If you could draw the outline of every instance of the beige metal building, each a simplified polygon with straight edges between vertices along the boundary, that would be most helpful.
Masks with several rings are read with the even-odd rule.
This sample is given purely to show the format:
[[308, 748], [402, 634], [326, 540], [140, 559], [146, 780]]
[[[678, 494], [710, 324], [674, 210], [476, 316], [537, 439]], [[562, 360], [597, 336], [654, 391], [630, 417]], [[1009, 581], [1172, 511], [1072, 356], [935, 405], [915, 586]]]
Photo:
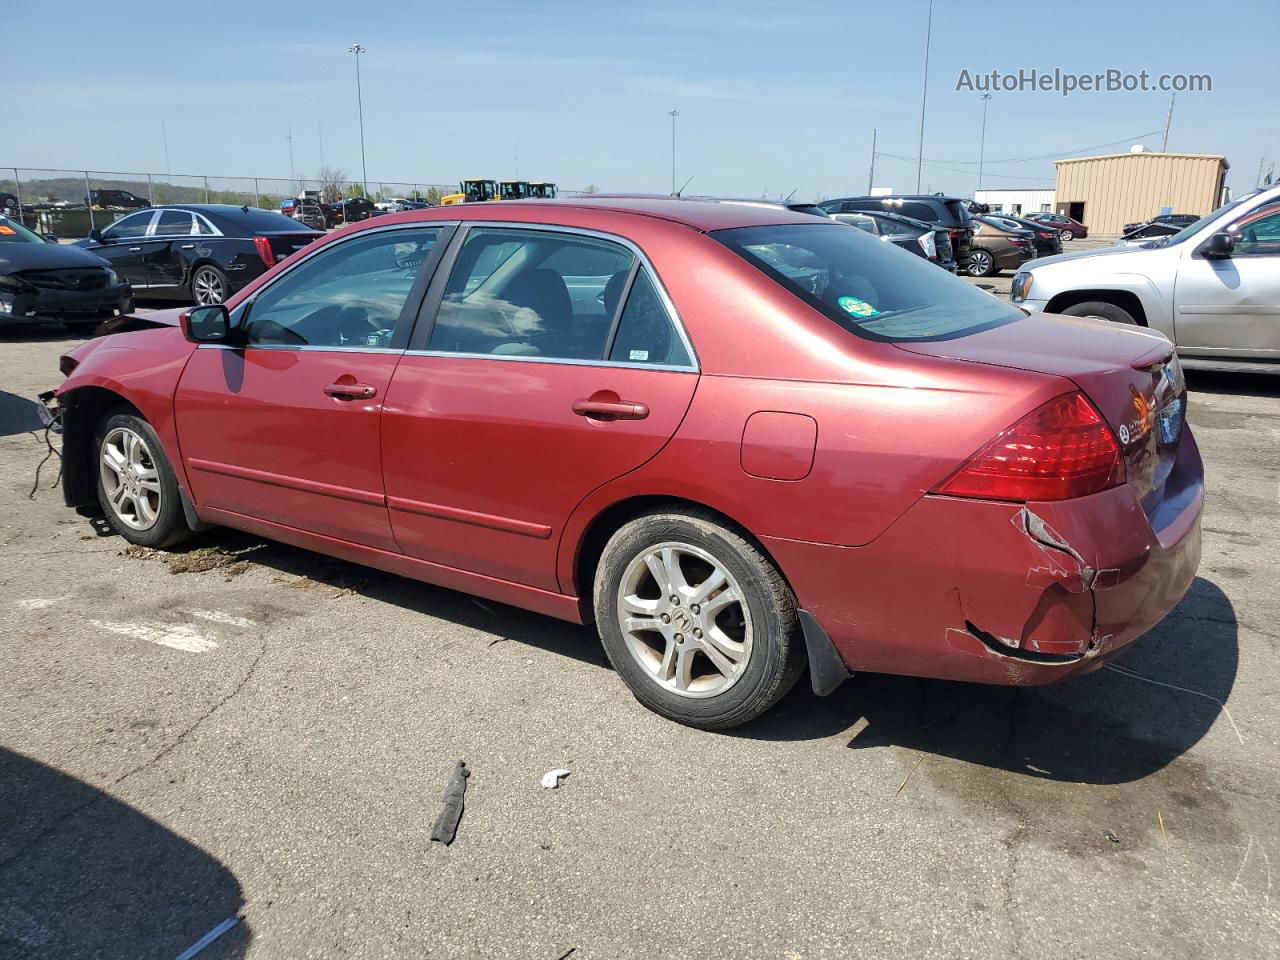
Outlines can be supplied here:
[[1086, 225], [1092, 233], [1102, 235], [1119, 234], [1124, 224], [1150, 219], [1167, 207], [1175, 214], [1206, 215], [1221, 204], [1226, 172], [1229, 167], [1225, 156], [1150, 152], [1138, 148], [1130, 153], [1058, 160], [1054, 211], [1073, 217]]

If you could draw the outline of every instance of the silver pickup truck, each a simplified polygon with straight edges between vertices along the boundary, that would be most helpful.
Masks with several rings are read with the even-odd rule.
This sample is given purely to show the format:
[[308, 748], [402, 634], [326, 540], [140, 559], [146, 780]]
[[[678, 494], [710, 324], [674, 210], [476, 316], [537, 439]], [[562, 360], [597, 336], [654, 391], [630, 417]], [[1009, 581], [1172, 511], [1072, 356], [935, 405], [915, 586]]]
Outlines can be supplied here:
[[1023, 265], [1012, 282], [1011, 301], [1029, 311], [1100, 317], [1115, 322], [1149, 326], [1173, 340], [1185, 366], [1225, 370], [1280, 369], [1280, 187], [1271, 187], [1237, 199], [1170, 236], [1138, 247], [1115, 247], [1038, 259]]

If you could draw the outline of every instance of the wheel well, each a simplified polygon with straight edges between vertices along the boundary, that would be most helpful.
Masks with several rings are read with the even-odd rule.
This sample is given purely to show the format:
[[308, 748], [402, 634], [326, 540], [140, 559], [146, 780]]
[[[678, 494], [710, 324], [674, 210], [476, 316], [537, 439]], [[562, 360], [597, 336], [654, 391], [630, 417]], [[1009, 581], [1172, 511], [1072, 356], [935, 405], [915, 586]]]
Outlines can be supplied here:
[[594, 619], [593, 588], [597, 567], [605, 546], [614, 533], [628, 522], [644, 514], [658, 512], [664, 508], [693, 508], [712, 514], [720, 522], [751, 542], [778, 570], [790, 590], [790, 584], [785, 572], [776, 562], [766, 547], [740, 523], [727, 514], [696, 501], [671, 496], [653, 495], [634, 497], [612, 504], [593, 519], [584, 532], [579, 542], [574, 563], [574, 588], [578, 597], [584, 622], [591, 623]]
[[86, 386], [71, 391], [62, 398], [63, 439], [62, 450], [62, 468], [64, 499], [69, 507], [93, 507], [97, 505], [97, 484], [94, 470], [93, 431], [105, 412], [120, 406], [141, 417], [140, 411], [117, 393], [102, 387]]
[[1140, 299], [1132, 291], [1104, 289], [1102, 290], [1074, 290], [1058, 294], [1050, 300], [1045, 309], [1045, 313], [1056, 313], [1080, 303], [1091, 301], [1107, 302], [1119, 307], [1132, 315], [1137, 323], [1143, 326], [1148, 326], [1146, 315]]

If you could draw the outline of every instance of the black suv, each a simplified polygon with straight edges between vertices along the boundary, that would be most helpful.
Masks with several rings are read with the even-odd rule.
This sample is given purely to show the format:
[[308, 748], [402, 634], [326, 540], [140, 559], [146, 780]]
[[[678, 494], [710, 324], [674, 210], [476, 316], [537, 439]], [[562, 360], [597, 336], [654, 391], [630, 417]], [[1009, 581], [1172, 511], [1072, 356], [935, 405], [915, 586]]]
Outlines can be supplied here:
[[964, 199], [938, 194], [928, 195], [900, 195], [839, 198], [817, 204], [825, 213], [882, 212], [899, 214], [945, 229], [950, 237], [954, 259], [962, 266], [968, 260], [973, 232], [972, 220]]
[[143, 209], [151, 206], [149, 201], [137, 196], [126, 190], [116, 189], [95, 189], [90, 191], [85, 200], [86, 205], [96, 207], [106, 208]]

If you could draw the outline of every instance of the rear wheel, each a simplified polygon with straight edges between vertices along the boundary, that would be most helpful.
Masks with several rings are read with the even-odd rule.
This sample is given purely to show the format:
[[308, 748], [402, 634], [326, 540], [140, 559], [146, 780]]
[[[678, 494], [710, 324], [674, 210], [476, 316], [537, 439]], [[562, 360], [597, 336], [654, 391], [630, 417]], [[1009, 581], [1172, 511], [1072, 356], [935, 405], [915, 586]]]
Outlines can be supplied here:
[[98, 474], [97, 486], [99, 503], [113, 529], [131, 543], [157, 548], [174, 545], [192, 533], [186, 523], [175, 474], [154, 431], [146, 421], [132, 413], [118, 409], [103, 418], [95, 432], [94, 445]]
[[964, 270], [972, 277], [988, 277], [994, 275], [997, 271], [994, 258], [990, 252], [981, 248], [972, 249]]
[[594, 587], [597, 626], [609, 661], [643, 706], [678, 722], [705, 729], [726, 729], [760, 716], [790, 689], [804, 666], [803, 646], [794, 598], [778, 570], [752, 543], [705, 511], [675, 509], [640, 517], [618, 530], [606, 545], [598, 567]]
[[1071, 306], [1061, 311], [1062, 315], [1086, 317], [1085, 316], [1099, 317], [1113, 322], [1134, 325], [1138, 324], [1136, 318], [1126, 310], [1112, 303], [1100, 301], [1086, 301]]
[[229, 287], [226, 275], [216, 267], [205, 264], [196, 269], [192, 276], [191, 283], [191, 289], [192, 297], [198, 305], [208, 305], [221, 303], [225, 301], [229, 292]]
[[1063, 229], [1060, 233], [1060, 239], [1065, 242], [1069, 241], [1074, 239], [1074, 234], [1068, 229]]

